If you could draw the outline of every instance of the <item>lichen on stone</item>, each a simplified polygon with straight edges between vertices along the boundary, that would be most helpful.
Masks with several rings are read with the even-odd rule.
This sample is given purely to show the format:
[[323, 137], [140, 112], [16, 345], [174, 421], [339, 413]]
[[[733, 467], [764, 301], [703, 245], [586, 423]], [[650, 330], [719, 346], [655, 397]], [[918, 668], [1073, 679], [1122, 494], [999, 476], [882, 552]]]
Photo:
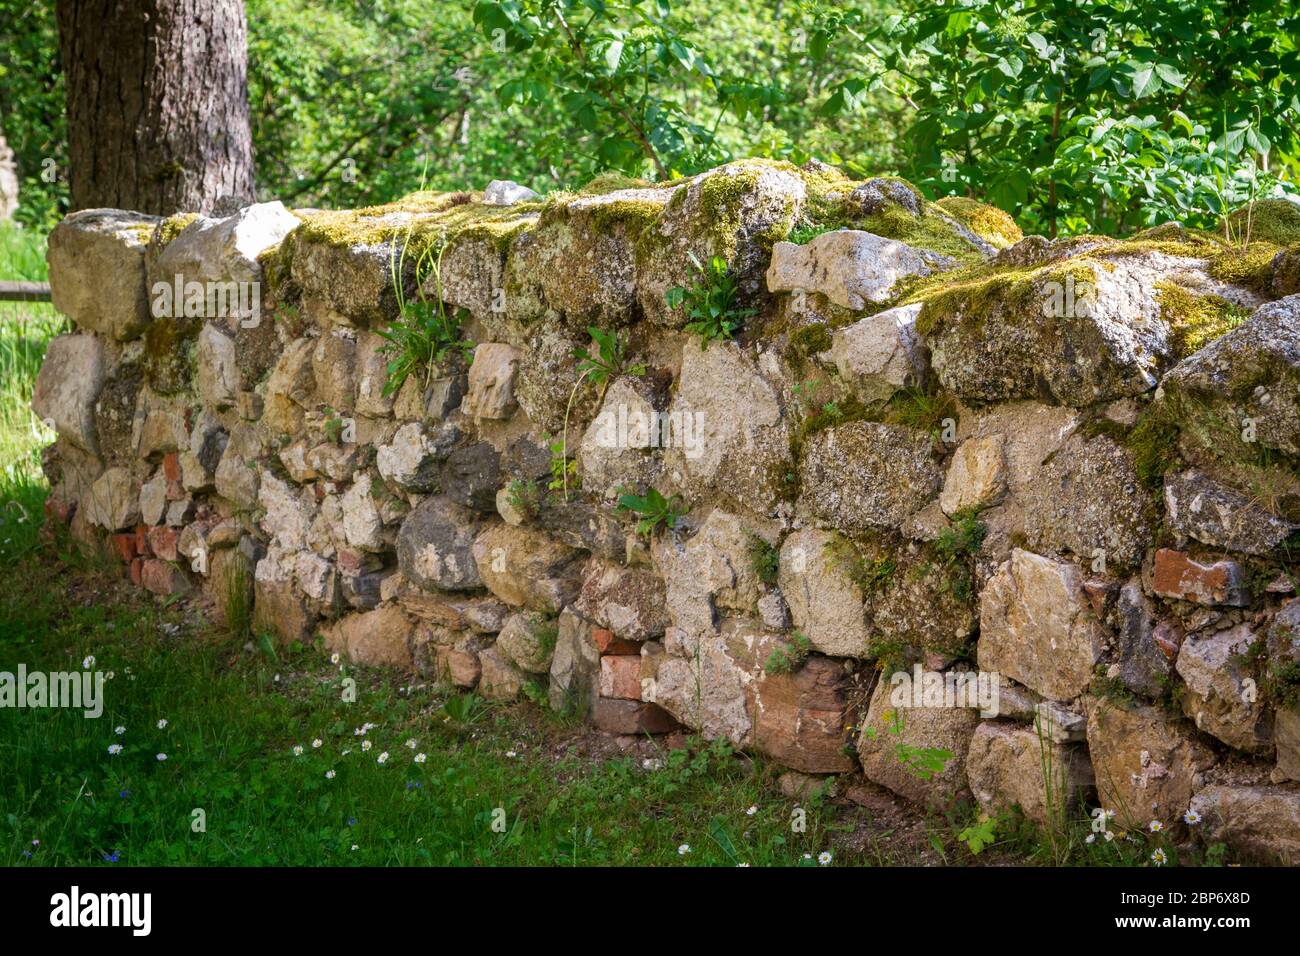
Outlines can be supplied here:
[[1023, 238], [1023, 233], [1012, 217], [1002, 210], [966, 197], [948, 196], [938, 200], [934, 205], [958, 220], [983, 240], [998, 249], [1008, 248]]

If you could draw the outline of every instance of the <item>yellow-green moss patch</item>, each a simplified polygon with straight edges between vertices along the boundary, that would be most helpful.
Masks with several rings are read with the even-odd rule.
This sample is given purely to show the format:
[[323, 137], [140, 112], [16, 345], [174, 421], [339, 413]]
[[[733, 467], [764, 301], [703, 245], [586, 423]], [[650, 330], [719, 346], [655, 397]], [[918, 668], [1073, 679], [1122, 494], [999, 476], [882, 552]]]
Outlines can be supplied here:
[[1196, 294], [1168, 280], [1156, 284], [1161, 310], [1161, 318], [1170, 326], [1170, 344], [1176, 359], [1185, 358], [1239, 325], [1249, 316], [1249, 310], [1217, 296]]
[[1012, 217], [1002, 210], [966, 197], [950, 196], [939, 199], [935, 205], [970, 229], [977, 236], [999, 249], [1008, 248], [1023, 238], [1023, 233]]

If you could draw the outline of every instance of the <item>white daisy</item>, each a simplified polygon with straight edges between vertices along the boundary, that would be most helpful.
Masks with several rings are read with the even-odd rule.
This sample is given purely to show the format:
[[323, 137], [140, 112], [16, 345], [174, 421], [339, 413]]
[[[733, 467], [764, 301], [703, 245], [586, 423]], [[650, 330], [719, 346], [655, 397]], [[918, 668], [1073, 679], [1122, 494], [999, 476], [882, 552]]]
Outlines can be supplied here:
[[83, 670], [87, 670], [93, 667], [96, 663], [96, 659], [94, 655], [87, 655], [83, 660], [82, 664]]
[[367, 739], [362, 742], [362, 750], [363, 752], [371, 750], [373, 745], [371, 741]]
[[1157, 848], [1151, 855], [1151, 860], [1158, 866], [1164, 865], [1167, 861], [1167, 855], [1163, 849]]
[[683, 856], [688, 854], [692, 851], [689, 845], [684, 843], [679, 846], [677, 850], [678, 854]]
[[1158, 820], [1152, 820], [1149, 822], [1148, 827], [1151, 833], [1156, 833], [1163, 831], [1163, 824]]
[[421, 752], [422, 753], [417, 753], [413, 761], [418, 764], [423, 764], [427, 762], [427, 757], [425, 753]]
[[168, 759], [166, 754], [161, 752], [156, 755], [156, 759], [160, 762], [166, 761]]
[[382, 765], [387, 763], [390, 754], [386, 751], [381, 753], [377, 759], [378, 764]]
[[118, 735], [123, 735], [126, 730], [125, 726], [120, 725], [114, 728], [114, 733]]
[[334, 779], [336, 775], [336, 770], [331, 769], [326, 771], [325, 775], [326, 779]]
[[117, 755], [122, 752], [123, 748], [120, 744], [112, 744], [107, 748], [109, 755]]
[[158, 720], [156, 725], [158, 730], [165, 729], [168, 725], [168, 720], [165, 718], [163, 718]]
[[1201, 816], [1195, 809], [1190, 809], [1184, 814], [1183, 819], [1186, 824], [1190, 826], [1195, 826], [1202, 820]]
[[294, 756], [300, 756], [304, 753], [304, 749], [302, 745], [296, 745], [292, 748], [292, 752]]
[[759, 808], [755, 805], [750, 806], [746, 811], [746, 815], [752, 816], [756, 814]]
[[320, 738], [313, 739], [313, 740], [311, 745], [313, 749], [318, 749], [322, 746], [323, 742]]
[[829, 865], [833, 859], [832, 854], [828, 851], [824, 851], [819, 854], [817, 859], [819, 864], [823, 866]]
[[417, 742], [415, 738], [411, 738], [404, 742], [404, 746], [410, 749], [414, 750], [417, 746]]

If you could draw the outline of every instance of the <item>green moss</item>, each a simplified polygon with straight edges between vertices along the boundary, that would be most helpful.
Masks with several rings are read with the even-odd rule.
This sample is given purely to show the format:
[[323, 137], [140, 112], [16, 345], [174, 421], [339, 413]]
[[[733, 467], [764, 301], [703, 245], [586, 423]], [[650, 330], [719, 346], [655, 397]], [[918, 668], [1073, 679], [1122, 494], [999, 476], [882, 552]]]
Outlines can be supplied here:
[[409, 242], [408, 255], [417, 255], [426, 249], [460, 240], [478, 239], [489, 241], [498, 252], [507, 249], [515, 237], [534, 222], [533, 214], [541, 211], [545, 205], [540, 202], [522, 203], [507, 207], [483, 205], [470, 193], [416, 192], [394, 203], [354, 210], [322, 211], [303, 214], [298, 233], [300, 241], [342, 247], [383, 245], [392, 242]]
[[1234, 241], [1251, 243], [1262, 241], [1282, 246], [1300, 242], [1300, 205], [1284, 199], [1268, 199], [1252, 203], [1233, 212], [1224, 220], [1225, 231]]
[[657, 185], [643, 179], [629, 177], [617, 171], [608, 171], [598, 175], [578, 191], [578, 195], [603, 195], [611, 192], [630, 189], [640, 189], [655, 188]]
[[153, 239], [159, 247], [166, 246], [182, 231], [200, 217], [198, 213], [178, 213], [164, 219], [155, 229]]
[[1155, 287], [1159, 296], [1162, 320], [1170, 326], [1170, 344], [1176, 360], [1185, 358], [1242, 323], [1249, 315], [1249, 310], [1234, 304], [1218, 296], [1196, 294], [1170, 281], [1161, 281]]
[[1207, 272], [1214, 278], [1248, 288], [1262, 295], [1271, 294], [1273, 271], [1272, 262], [1282, 247], [1269, 241], [1258, 241], [1242, 247], [1236, 246], [1225, 248], [1210, 260]]
[[1296, 244], [1284, 250], [1275, 257], [1272, 264], [1272, 292], [1280, 296], [1286, 296], [1300, 292], [1300, 244]]
[[933, 214], [927, 207], [919, 217], [898, 205], [890, 204], [879, 213], [852, 221], [850, 226], [887, 238], [896, 240], [921, 249], [949, 256], [961, 262], [971, 263], [981, 261], [983, 257], [943, 216]]
[[982, 239], [999, 249], [1008, 248], [1023, 239], [1023, 233], [1012, 217], [1000, 209], [966, 197], [948, 196], [937, 201], [936, 206], [960, 222]]
[[1179, 425], [1167, 404], [1157, 403], [1148, 407], [1136, 424], [1123, 438], [1122, 443], [1132, 453], [1135, 471], [1143, 485], [1150, 489], [1159, 489], [1162, 485], [1164, 476], [1178, 461]]
[[184, 390], [189, 386], [192, 376], [192, 352], [191, 345], [203, 325], [201, 318], [159, 318], [147, 326], [143, 336], [144, 348], [144, 366], [149, 384], [160, 394], [175, 394]]
[[800, 358], [804, 358], [824, 352], [831, 348], [832, 340], [830, 332], [824, 323], [817, 322], [797, 328], [790, 336], [789, 347], [793, 354]]

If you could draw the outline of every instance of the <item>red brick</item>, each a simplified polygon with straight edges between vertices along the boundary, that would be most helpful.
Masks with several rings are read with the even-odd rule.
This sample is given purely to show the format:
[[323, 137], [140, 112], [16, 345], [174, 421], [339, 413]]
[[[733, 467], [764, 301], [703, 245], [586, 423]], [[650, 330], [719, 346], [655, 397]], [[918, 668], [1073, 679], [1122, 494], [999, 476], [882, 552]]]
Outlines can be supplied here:
[[172, 482], [179, 482], [181, 479], [181, 469], [179, 461], [179, 456], [177, 452], [171, 452], [164, 455], [162, 462], [164, 473], [167, 479]]
[[605, 656], [600, 659], [600, 695], [604, 697], [639, 701], [641, 697], [640, 668], [640, 656]]
[[141, 524], [136, 527], [134, 532], [136, 553], [142, 556], [147, 556], [150, 554], [148, 542], [148, 526]]
[[171, 501], [183, 500], [187, 497], [187, 493], [179, 480], [169, 480], [167, 485], [166, 494], [166, 500]]
[[157, 595], [166, 596], [188, 590], [189, 581], [181, 570], [168, 562], [156, 559], [150, 559], [143, 562], [141, 581], [142, 586]]
[[129, 562], [136, 557], [139, 552], [137, 546], [137, 537], [134, 532], [110, 535], [110, 543], [114, 553], [124, 562]]
[[1205, 605], [1246, 606], [1249, 602], [1244, 584], [1245, 576], [1241, 567], [1237, 562], [1226, 560], [1205, 564], [1194, 561], [1185, 553], [1170, 549], [1161, 549], [1156, 552], [1154, 564], [1153, 589], [1159, 596], [1190, 601]]
[[618, 638], [608, 629], [592, 627], [591, 632], [591, 637], [601, 655], [639, 655], [641, 645], [637, 642]]
[[67, 525], [71, 520], [75, 508], [75, 504], [59, 498], [47, 497], [44, 506], [44, 511], [47, 518]]
[[144, 560], [140, 558], [136, 558], [131, 561], [129, 568], [130, 579], [134, 585], [139, 586], [142, 584], [143, 569]]
[[179, 561], [177, 547], [180, 533], [179, 529], [165, 526], [150, 528], [148, 536], [149, 545], [153, 555], [162, 560], [169, 561]]
[[656, 704], [634, 701], [600, 698], [595, 701], [591, 717], [596, 727], [608, 733], [624, 735], [649, 733], [654, 734], [668, 733], [679, 728], [679, 724], [671, 715]]

